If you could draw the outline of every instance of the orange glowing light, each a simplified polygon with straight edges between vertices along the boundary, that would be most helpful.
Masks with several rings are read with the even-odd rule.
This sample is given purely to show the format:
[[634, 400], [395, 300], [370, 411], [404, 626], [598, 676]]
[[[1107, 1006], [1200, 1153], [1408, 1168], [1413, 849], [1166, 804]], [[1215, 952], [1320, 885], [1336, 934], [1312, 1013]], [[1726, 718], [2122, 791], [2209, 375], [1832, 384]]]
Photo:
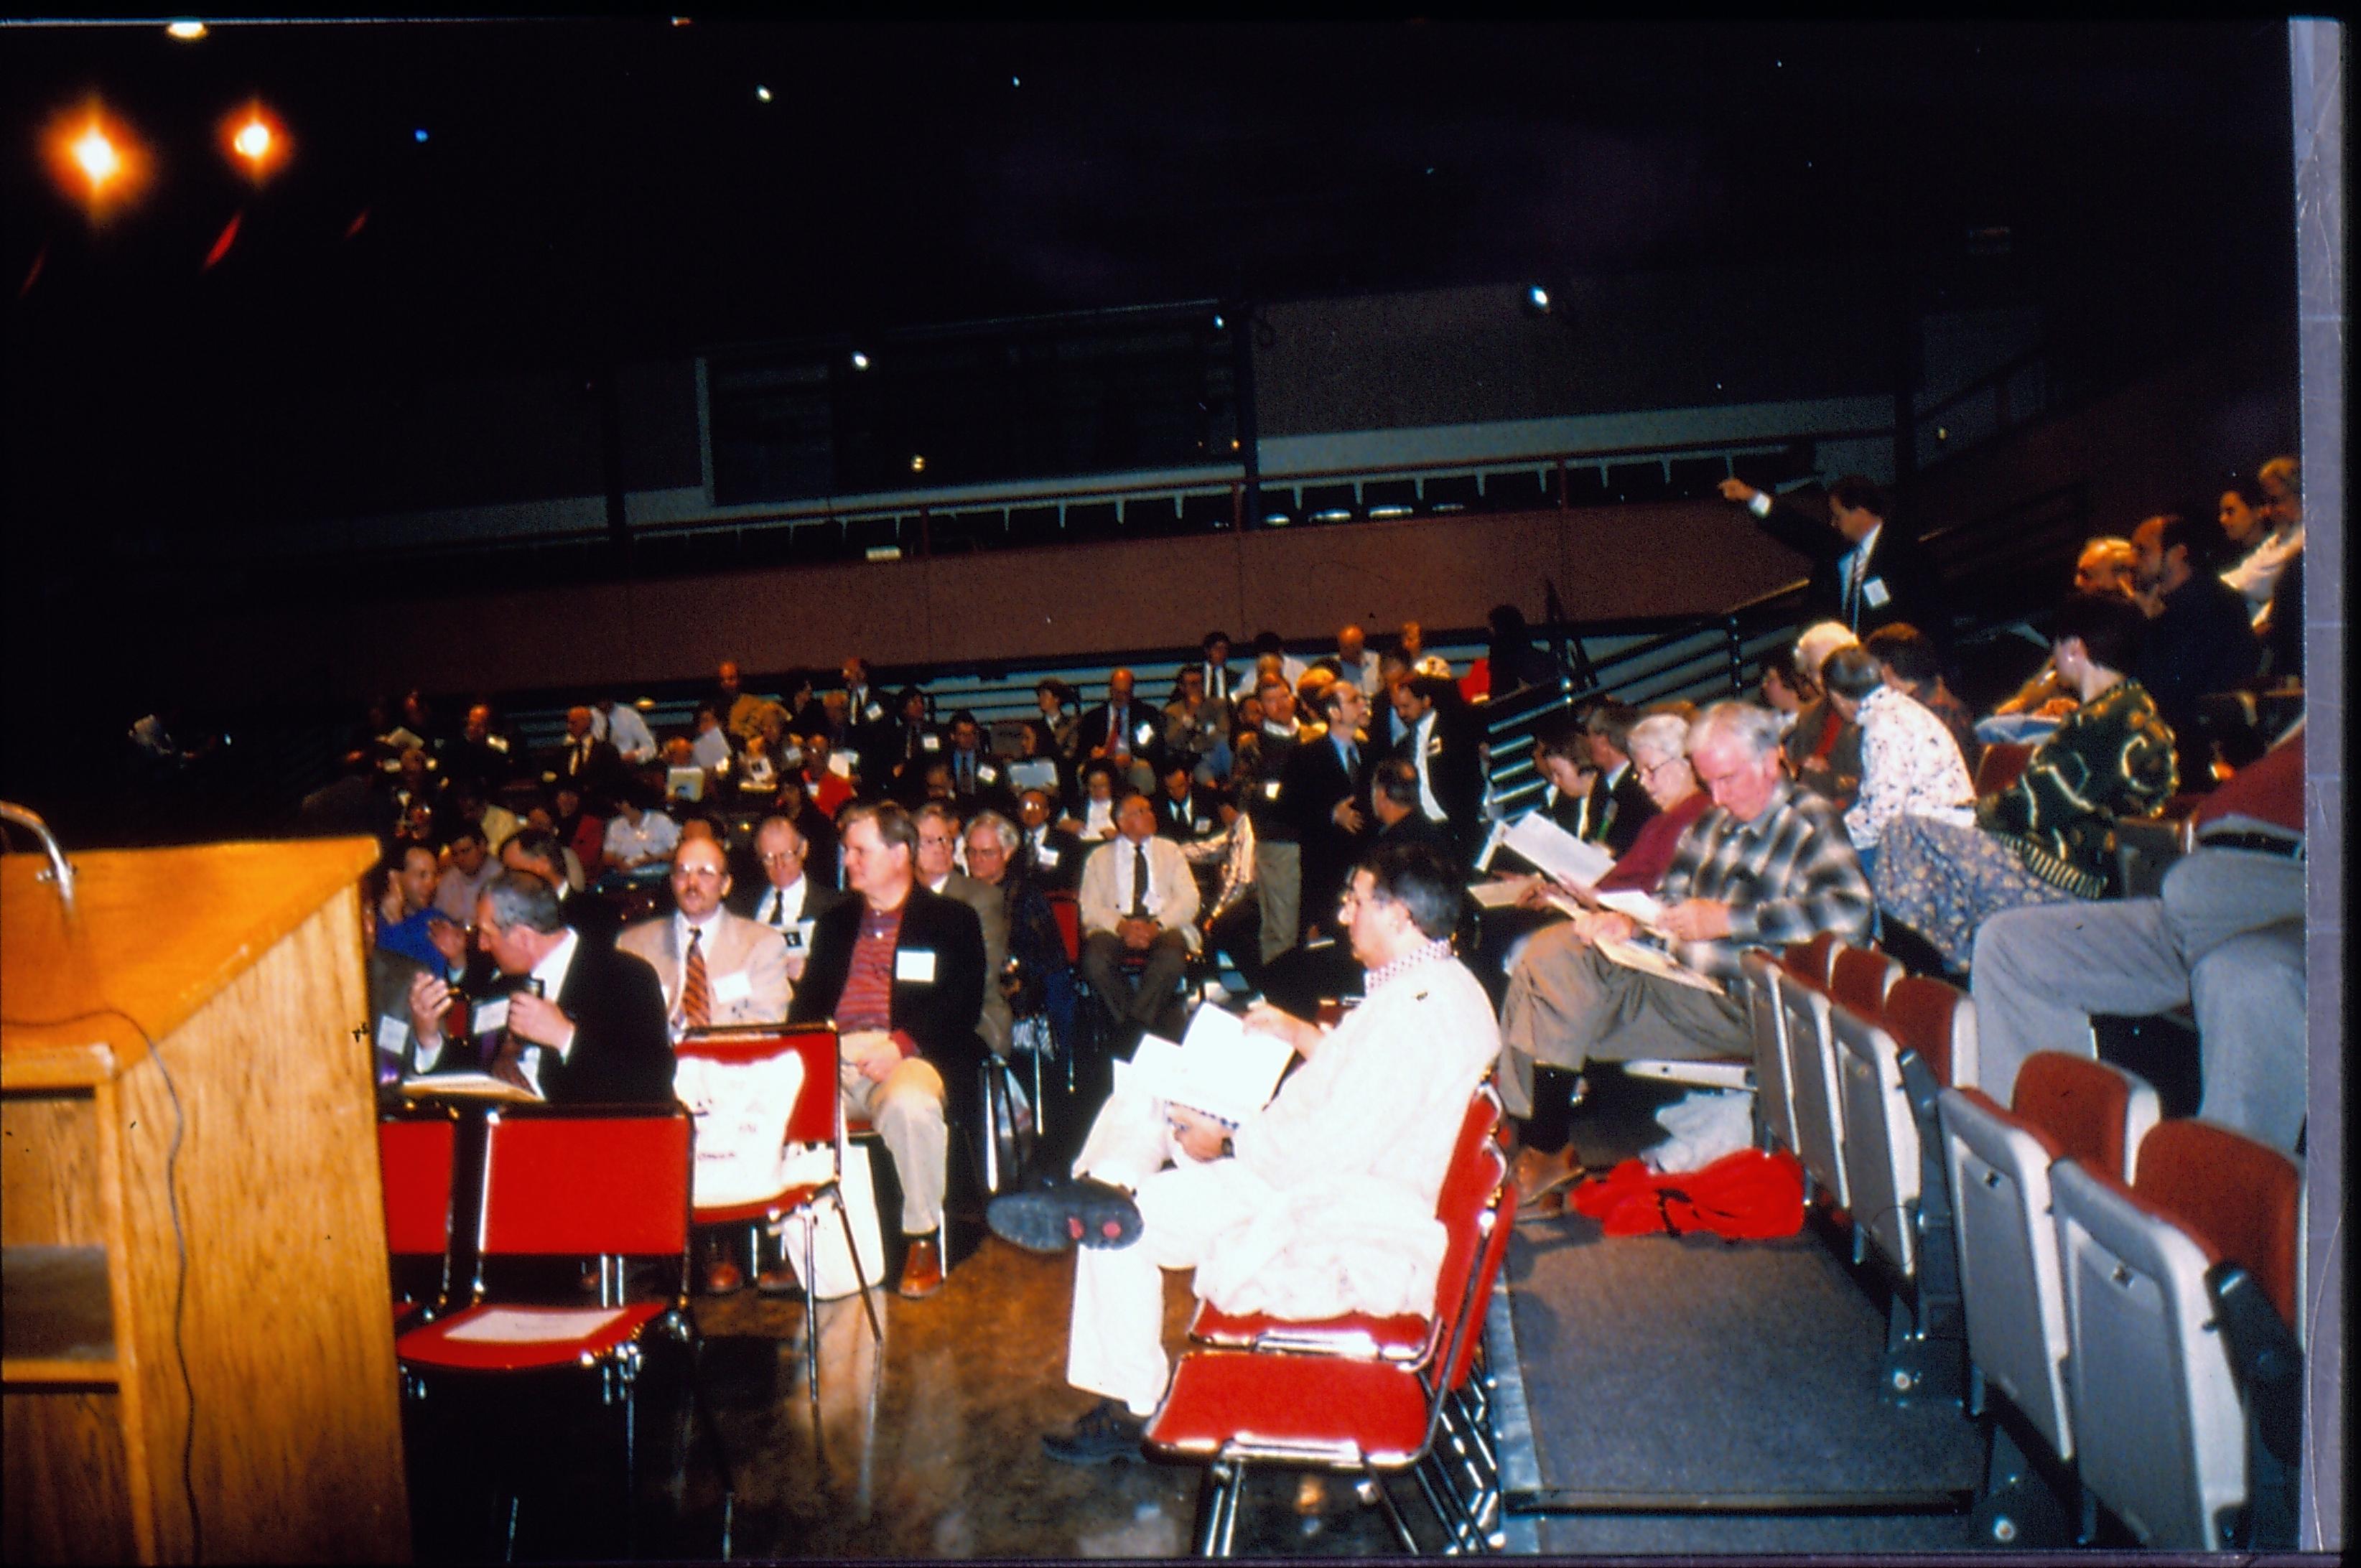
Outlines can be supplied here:
[[284, 164], [290, 150], [290, 140], [281, 123], [258, 103], [250, 103], [223, 118], [219, 132], [225, 150], [258, 181], [268, 177]]
[[114, 209], [132, 198], [144, 184], [148, 170], [148, 155], [132, 130], [93, 98], [52, 118], [41, 140], [53, 179], [69, 193], [88, 204], [94, 213]]

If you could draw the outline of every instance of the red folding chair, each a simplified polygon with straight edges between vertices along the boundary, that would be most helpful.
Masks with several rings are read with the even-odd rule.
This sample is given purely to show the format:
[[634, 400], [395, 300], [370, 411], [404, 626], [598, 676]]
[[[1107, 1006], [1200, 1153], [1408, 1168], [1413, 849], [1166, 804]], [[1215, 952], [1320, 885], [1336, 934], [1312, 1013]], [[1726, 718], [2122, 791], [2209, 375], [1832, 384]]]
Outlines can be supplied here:
[[[635, 1521], [634, 1389], [645, 1339], [653, 1325], [693, 1337], [687, 1314], [689, 1212], [694, 1124], [677, 1106], [666, 1113], [542, 1116], [488, 1111], [476, 1271], [466, 1309], [407, 1331], [396, 1339], [397, 1357], [413, 1395], [426, 1375], [510, 1376], [594, 1369], [603, 1403], [621, 1403], [627, 1536]], [[602, 1287], [598, 1309], [486, 1299], [482, 1263], [490, 1256], [579, 1257], [600, 1258]], [[632, 1257], [665, 1257], [675, 1270], [671, 1288], [656, 1299], [622, 1301], [623, 1260]]]
[[700, 1225], [745, 1224], [758, 1246], [760, 1231], [802, 1214], [812, 1218], [803, 1228], [803, 1278], [814, 1310], [807, 1314], [807, 1382], [815, 1419], [818, 1415], [818, 1353], [816, 1276], [818, 1211], [824, 1203], [835, 1207], [861, 1289], [859, 1294], [873, 1334], [882, 1344], [882, 1329], [860, 1258], [841, 1188], [849, 1129], [839, 1082], [838, 1031], [831, 1022], [787, 1025], [752, 1025], [694, 1031], [684, 1037], [675, 1053], [681, 1058], [698, 1058], [725, 1066], [761, 1063], [792, 1052], [802, 1060], [802, 1083], [782, 1128], [782, 1143], [818, 1145], [829, 1151], [829, 1172], [824, 1179], [787, 1186], [775, 1193], [751, 1201], [696, 1205], [693, 1218]]
[[408, 1293], [395, 1294], [390, 1302], [395, 1332], [439, 1314], [448, 1304], [452, 1285], [451, 1236], [455, 1187], [456, 1118], [447, 1113], [412, 1119], [390, 1120], [379, 1124], [382, 1196], [389, 1254], [395, 1259], [436, 1256], [442, 1261], [440, 1277], [432, 1298], [423, 1301]]
[[1407, 1551], [1421, 1549], [1383, 1484], [1384, 1475], [1411, 1471], [1455, 1551], [1481, 1545], [1499, 1491], [1479, 1478], [1473, 1499], [1459, 1492], [1459, 1478], [1431, 1461], [1455, 1391], [1469, 1381], [1493, 1283], [1503, 1263], [1516, 1208], [1505, 1156], [1495, 1140], [1479, 1139], [1475, 1158], [1488, 1179], [1477, 1183], [1474, 1228], [1482, 1240], [1474, 1266], [1466, 1270], [1455, 1300], [1438, 1298], [1434, 1318], [1445, 1330], [1440, 1349], [1422, 1365], [1336, 1354], [1212, 1348], [1185, 1352], [1145, 1439], [1152, 1450], [1208, 1464], [1196, 1546], [1201, 1555], [1228, 1555], [1246, 1476], [1255, 1465], [1326, 1470], [1358, 1475], [1362, 1497], [1379, 1506]]

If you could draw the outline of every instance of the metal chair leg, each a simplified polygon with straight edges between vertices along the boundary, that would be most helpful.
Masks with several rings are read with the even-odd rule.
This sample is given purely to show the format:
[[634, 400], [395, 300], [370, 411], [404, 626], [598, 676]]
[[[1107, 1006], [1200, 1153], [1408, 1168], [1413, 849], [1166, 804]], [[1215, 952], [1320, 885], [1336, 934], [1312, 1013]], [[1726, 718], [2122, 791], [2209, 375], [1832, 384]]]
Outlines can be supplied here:
[[[861, 1265], [848, 1210], [840, 1191], [836, 1196], [836, 1205], [855, 1275], [861, 1299], [875, 1340], [882, 1344], [882, 1328], [869, 1284]], [[818, 1223], [815, 1219], [812, 1223], [815, 1230]]]

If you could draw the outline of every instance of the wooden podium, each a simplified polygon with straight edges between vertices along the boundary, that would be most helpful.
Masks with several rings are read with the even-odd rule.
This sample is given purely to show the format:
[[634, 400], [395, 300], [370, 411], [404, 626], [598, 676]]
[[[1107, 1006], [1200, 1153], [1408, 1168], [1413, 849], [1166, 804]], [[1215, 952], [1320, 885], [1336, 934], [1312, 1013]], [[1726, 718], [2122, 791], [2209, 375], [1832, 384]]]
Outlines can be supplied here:
[[370, 840], [345, 839], [76, 855], [79, 915], [70, 923], [38, 853], [0, 857], [0, 1277], [5, 1277], [5, 1559], [20, 1562], [407, 1561], [411, 1546], [377, 1148], [371, 1049], [351, 1033], [368, 1017], [356, 882], [377, 853]]

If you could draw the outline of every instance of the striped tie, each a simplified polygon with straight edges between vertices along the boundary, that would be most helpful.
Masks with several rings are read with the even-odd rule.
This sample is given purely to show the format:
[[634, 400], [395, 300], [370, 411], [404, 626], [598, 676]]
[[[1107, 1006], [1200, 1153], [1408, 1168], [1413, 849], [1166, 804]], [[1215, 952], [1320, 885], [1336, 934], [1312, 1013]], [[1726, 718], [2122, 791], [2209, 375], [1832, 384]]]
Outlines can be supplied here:
[[691, 1029], [707, 1027], [710, 1024], [711, 996], [705, 956], [701, 945], [701, 932], [692, 929], [691, 941], [686, 962], [682, 992], [682, 1011], [685, 1023]]

